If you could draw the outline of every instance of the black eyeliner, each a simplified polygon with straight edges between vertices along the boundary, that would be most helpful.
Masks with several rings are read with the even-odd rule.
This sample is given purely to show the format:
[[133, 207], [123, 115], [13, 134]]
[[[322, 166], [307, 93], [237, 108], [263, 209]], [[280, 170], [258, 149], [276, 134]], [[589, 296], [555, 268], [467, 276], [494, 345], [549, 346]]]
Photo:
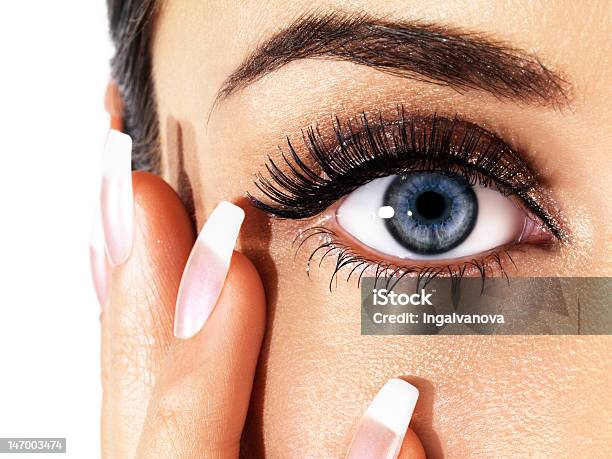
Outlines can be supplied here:
[[317, 125], [303, 131], [303, 143], [307, 153], [306, 160], [302, 159], [290, 140], [279, 164], [270, 158], [266, 168], [267, 174], [258, 173], [254, 184], [263, 195], [261, 199], [248, 193], [252, 204], [270, 214], [281, 218], [302, 219], [317, 215], [357, 188], [377, 178], [412, 171], [438, 171], [444, 173], [462, 175], [469, 183], [495, 188], [504, 194], [516, 196], [528, 210], [541, 219], [556, 237], [563, 241], [565, 237], [558, 220], [532, 197], [538, 184], [537, 177], [520, 155], [493, 133], [475, 124], [457, 117], [449, 118], [435, 116], [406, 116], [403, 107], [399, 107], [396, 119], [386, 120], [380, 117], [373, 123], [364, 113], [357, 122], [342, 123], [337, 117], [333, 126], [333, 141], [323, 138]]

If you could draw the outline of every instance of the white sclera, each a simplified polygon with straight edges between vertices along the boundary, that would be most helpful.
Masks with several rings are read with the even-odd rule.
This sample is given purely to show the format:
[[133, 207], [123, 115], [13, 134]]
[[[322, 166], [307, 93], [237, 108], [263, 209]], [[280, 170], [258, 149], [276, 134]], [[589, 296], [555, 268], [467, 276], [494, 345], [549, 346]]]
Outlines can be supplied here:
[[374, 180], [360, 187], [347, 196], [337, 210], [337, 219], [340, 226], [352, 236], [372, 249], [397, 258], [427, 260], [460, 258], [478, 254], [520, 239], [527, 215], [510, 199], [494, 189], [478, 186], [474, 188], [478, 203], [478, 215], [473, 230], [463, 242], [448, 252], [434, 255], [422, 255], [410, 251], [399, 243], [387, 229], [383, 219], [393, 217], [395, 211], [382, 203], [384, 195], [390, 183], [398, 176], [394, 175]]

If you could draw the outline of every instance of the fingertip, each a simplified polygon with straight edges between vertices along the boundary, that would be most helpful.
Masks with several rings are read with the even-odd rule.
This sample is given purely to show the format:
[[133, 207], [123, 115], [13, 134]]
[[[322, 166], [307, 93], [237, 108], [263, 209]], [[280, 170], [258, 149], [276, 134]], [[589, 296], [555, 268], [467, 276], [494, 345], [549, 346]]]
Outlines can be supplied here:
[[195, 238], [195, 234], [192, 222], [178, 195], [171, 186], [160, 177], [151, 173], [137, 170], [133, 175], [134, 205], [135, 211], [136, 229], [142, 239], [138, 242], [143, 243], [150, 255], [154, 257], [166, 255], [170, 252], [170, 260], [178, 253], [180, 260], [179, 266], [183, 266], [188, 255]]
[[234, 251], [231, 262], [227, 280], [222, 295], [230, 295], [235, 298], [243, 297], [249, 301], [243, 302], [250, 305], [248, 314], [254, 317], [252, 318], [263, 324], [265, 320], [266, 305], [265, 292], [262, 280], [254, 264], [249, 260], [247, 256], [237, 251]]
[[403, 445], [407, 443], [407, 447], [414, 447], [412, 439], [406, 440], [409, 425], [419, 394], [418, 388], [401, 379], [393, 378], [386, 382], [371, 401], [362, 417], [347, 454], [347, 459], [359, 459], [373, 457], [378, 457], [392, 459], [397, 457]]
[[423, 446], [418, 436], [413, 430], [409, 428], [406, 432], [401, 448], [400, 452], [398, 456], [399, 459], [426, 459], [426, 454]]
[[247, 258], [234, 250], [246, 214], [243, 209], [228, 201], [221, 201], [210, 214], [199, 233], [183, 272], [176, 304], [174, 335], [180, 339], [189, 339], [200, 333], [221, 303], [227, 311], [215, 314], [227, 321], [227, 313], [244, 313], [241, 307], [245, 302], [242, 296], [247, 295], [249, 313], [244, 317], [250, 323], [258, 319], [262, 320], [265, 300], [260, 277], [255, 268]]
[[[146, 215], [147, 220], [154, 220], [162, 218], [166, 218], [169, 223], [180, 228], [188, 228], [192, 237], [194, 232], [192, 223], [178, 195], [172, 187], [160, 177], [149, 172], [141, 171], [136, 171], [132, 173], [132, 180], [135, 206], [137, 210], [141, 215]], [[170, 220], [175, 217], [177, 220]]]
[[194, 240], [192, 224], [176, 193], [163, 179], [151, 173], [138, 171], [132, 173], [132, 180], [134, 200], [134, 219], [133, 246], [129, 258], [121, 266], [116, 266], [111, 270], [108, 282], [109, 288], [104, 320], [102, 326], [110, 332], [110, 336], [120, 335], [122, 339], [114, 339], [111, 344], [116, 354], [130, 353], [131, 343], [143, 341], [138, 337], [144, 334], [153, 338], [151, 342], [160, 343], [155, 345], [160, 349], [166, 348], [169, 342], [167, 330], [172, 322], [174, 314], [174, 307], [182, 270]]
[[[258, 350], [264, 333], [266, 312], [266, 303], [264, 287], [260, 276], [252, 262], [243, 254], [237, 251], [233, 251], [226, 278], [220, 294], [211, 314], [204, 324], [194, 335], [197, 339], [212, 342], [220, 339], [241, 341], [249, 350], [253, 349]], [[253, 358], [257, 358], [257, 351], [253, 353]], [[228, 339], [229, 335], [235, 338]]]

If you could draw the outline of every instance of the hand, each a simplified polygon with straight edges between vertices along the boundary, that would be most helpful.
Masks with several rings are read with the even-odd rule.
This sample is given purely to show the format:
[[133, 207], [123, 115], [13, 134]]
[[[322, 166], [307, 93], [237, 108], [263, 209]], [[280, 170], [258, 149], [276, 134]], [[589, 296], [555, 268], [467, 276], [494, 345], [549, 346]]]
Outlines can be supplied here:
[[[110, 193], [117, 202], [124, 202], [126, 192], [133, 193], [133, 217], [124, 211], [132, 207], [105, 202], [106, 252], [111, 263], [104, 261], [104, 252], [94, 247], [92, 254], [105, 272], [97, 272], [100, 297], [104, 301], [102, 312], [102, 377], [104, 394], [102, 412], [102, 451], [105, 458], [164, 458], [237, 457], [265, 326], [265, 295], [261, 280], [255, 268], [244, 255], [232, 250], [235, 237], [228, 252], [227, 276], [223, 282], [223, 263], [211, 263], [205, 240], [219, 234], [231, 239], [231, 229], [200, 235], [197, 241], [188, 215], [174, 191], [160, 177], [138, 171], [131, 175], [131, 187], [125, 185], [130, 173], [111, 166], [111, 174], [123, 174], [124, 179], [110, 179], [106, 185], [119, 189]], [[418, 394], [415, 388], [400, 380], [391, 380], [376, 397], [358, 427], [347, 457], [396, 457], [401, 446], [400, 457], [425, 458], [420, 441], [410, 429], [404, 436]], [[224, 224], [218, 210], [207, 228]], [[182, 283], [177, 318], [174, 312], [182, 276]], [[100, 280], [106, 273], [108, 277], [108, 291]], [[216, 269], [216, 278], [201, 270]], [[202, 277], [211, 281], [202, 289]], [[219, 284], [220, 295], [215, 295], [215, 282]], [[132, 234], [134, 240], [126, 241], [124, 236]], [[191, 250], [194, 254], [185, 268]]]

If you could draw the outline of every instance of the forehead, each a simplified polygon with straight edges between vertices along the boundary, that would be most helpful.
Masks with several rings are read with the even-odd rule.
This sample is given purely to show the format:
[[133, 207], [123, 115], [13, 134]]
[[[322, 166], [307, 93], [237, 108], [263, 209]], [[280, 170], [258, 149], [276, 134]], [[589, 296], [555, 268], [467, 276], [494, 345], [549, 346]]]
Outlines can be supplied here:
[[[252, 148], [254, 139], [261, 153], [273, 151], [288, 131], [297, 132], [326, 116], [397, 107], [397, 103], [414, 105], [417, 109], [448, 107], [457, 113], [466, 113], [476, 120], [483, 109], [497, 112], [496, 119], [508, 108], [472, 93], [466, 97], [429, 85], [419, 85], [413, 81], [397, 81], [385, 74], [362, 66], [327, 59], [294, 61], [251, 85], [215, 108], [215, 116], [210, 115], [216, 96], [226, 80], [259, 45], [306, 14], [337, 12], [345, 14], [362, 14], [394, 21], [421, 21], [483, 34], [535, 55], [548, 67], [560, 73], [572, 83], [573, 98], [578, 106], [573, 113], [591, 124], [608, 120], [610, 109], [603, 101], [612, 96], [612, 87], [606, 63], [612, 53], [612, 42], [608, 37], [611, 21], [604, 2], [588, 2], [552, 1], [484, 0], [424, 2], [418, 0], [384, 1], [247, 1], [237, 2], [186, 0], [169, 0], [161, 3], [154, 36], [153, 59], [155, 86], [163, 149], [168, 141], [167, 121], [172, 118], [191, 125], [196, 136], [191, 153], [213, 150], [212, 137], [234, 141], [239, 152], [239, 147]], [[236, 137], [236, 125], [249, 127]]]

